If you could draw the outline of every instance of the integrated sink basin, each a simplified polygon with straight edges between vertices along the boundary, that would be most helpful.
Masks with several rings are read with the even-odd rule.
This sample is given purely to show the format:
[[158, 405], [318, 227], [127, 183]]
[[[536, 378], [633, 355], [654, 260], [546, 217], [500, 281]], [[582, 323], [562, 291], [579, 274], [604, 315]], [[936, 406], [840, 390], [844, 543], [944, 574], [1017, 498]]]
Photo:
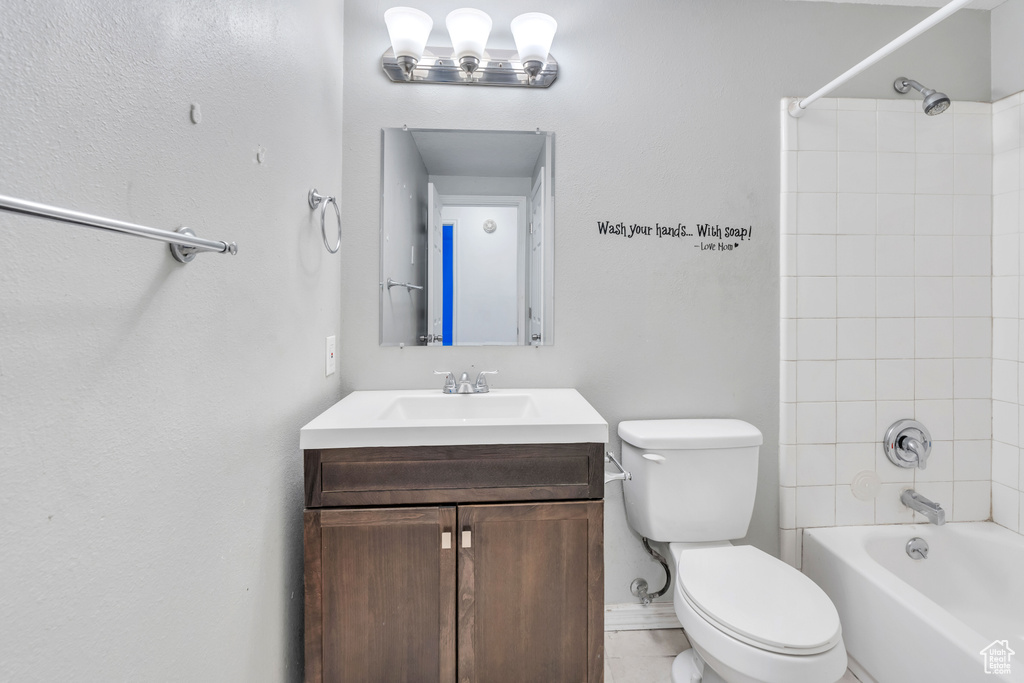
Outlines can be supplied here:
[[398, 446], [607, 442], [608, 424], [575, 389], [492, 389], [486, 394], [446, 394], [434, 390], [355, 391], [304, 426], [300, 432], [300, 448], [305, 449]]

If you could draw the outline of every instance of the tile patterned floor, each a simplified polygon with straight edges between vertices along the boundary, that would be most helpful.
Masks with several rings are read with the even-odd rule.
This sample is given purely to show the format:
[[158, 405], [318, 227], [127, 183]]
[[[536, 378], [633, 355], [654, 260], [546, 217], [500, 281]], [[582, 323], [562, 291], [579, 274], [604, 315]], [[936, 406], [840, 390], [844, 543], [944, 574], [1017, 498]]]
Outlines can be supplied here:
[[[669, 683], [672, 662], [676, 655], [690, 647], [689, 643], [681, 629], [618, 631], [605, 633], [605, 683]], [[859, 683], [857, 679], [848, 671], [839, 683]]]

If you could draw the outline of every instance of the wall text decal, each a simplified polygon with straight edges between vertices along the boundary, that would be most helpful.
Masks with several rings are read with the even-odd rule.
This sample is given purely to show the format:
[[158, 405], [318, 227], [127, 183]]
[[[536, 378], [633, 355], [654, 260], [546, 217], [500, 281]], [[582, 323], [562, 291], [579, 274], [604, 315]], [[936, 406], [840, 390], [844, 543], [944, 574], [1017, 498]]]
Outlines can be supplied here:
[[752, 239], [753, 226], [740, 227], [696, 223], [693, 229], [679, 222], [674, 227], [656, 222], [654, 226], [636, 223], [628, 224], [623, 222], [597, 221], [598, 235], [620, 237], [628, 239], [639, 238], [656, 238], [685, 239], [694, 240], [692, 246], [702, 251], [732, 251], [740, 247], [741, 243]]

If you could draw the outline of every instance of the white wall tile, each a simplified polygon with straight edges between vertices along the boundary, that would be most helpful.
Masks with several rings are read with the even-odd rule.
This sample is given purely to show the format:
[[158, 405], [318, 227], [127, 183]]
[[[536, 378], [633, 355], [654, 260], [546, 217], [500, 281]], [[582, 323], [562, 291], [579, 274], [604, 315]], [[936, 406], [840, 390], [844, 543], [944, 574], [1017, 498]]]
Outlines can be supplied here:
[[971, 440], [991, 438], [992, 410], [991, 401], [980, 399], [954, 399], [953, 436], [956, 440], [964, 439]]
[[796, 524], [796, 489], [791, 487], [780, 487], [779, 521], [781, 529], [794, 529]]
[[900, 317], [912, 317], [914, 313], [914, 306], [915, 290], [913, 277], [887, 277], [881, 276], [876, 279], [876, 315], [880, 318]]
[[801, 234], [796, 237], [797, 276], [836, 276], [836, 236], [806, 235]]
[[797, 323], [797, 360], [834, 360], [836, 356], [836, 321], [832, 319], [799, 319]]
[[915, 195], [915, 231], [917, 235], [951, 235], [953, 231], [953, 222], [954, 216], [952, 195]]
[[954, 442], [954, 481], [987, 481], [991, 479], [991, 461], [992, 443], [987, 440], [961, 440]]
[[823, 402], [819, 403], [796, 403], [797, 413], [797, 444], [834, 444], [836, 440], [836, 408], [834, 402]]
[[916, 146], [915, 151], [922, 156], [935, 153], [950, 153], [954, 151], [953, 126], [953, 116], [923, 116], [917, 115], [915, 119], [916, 131]]
[[1019, 282], [1016, 276], [999, 276], [991, 278], [992, 296], [992, 313], [995, 317], [1010, 318], [1018, 318]]
[[796, 401], [796, 362], [784, 360], [780, 362], [780, 401], [792, 403]]
[[[895, 422], [902, 419], [914, 419], [915, 413], [915, 401], [886, 401], [878, 400], [876, 404], [876, 423], [875, 432], [877, 442], [881, 442], [887, 429]], [[883, 460], [885, 457], [880, 448], [876, 451]], [[883, 476], [883, 481], [887, 480]]]
[[836, 234], [836, 193], [821, 193], [799, 192], [795, 193], [796, 201], [796, 232], [800, 234]]
[[[954, 190], [954, 167], [952, 154], [918, 154], [915, 161], [916, 169], [916, 194], [952, 194]], [[801, 159], [801, 188], [803, 185], [803, 163]]]
[[839, 360], [836, 364], [836, 398], [840, 401], [875, 401], [875, 359], [866, 360]]
[[913, 318], [878, 319], [876, 342], [876, 354], [878, 359], [914, 359], [914, 347], [915, 327]]
[[953, 399], [953, 361], [949, 359], [922, 359], [915, 361], [915, 396], [916, 400], [929, 399]]
[[954, 440], [953, 424], [954, 402], [950, 400], [916, 400], [914, 409], [915, 419], [928, 426], [934, 441], [950, 441]]
[[798, 141], [800, 150], [835, 150], [837, 143], [837, 113], [833, 110], [822, 110], [811, 107], [798, 121]]
[[990, 236], [992, 232], [992, 198], [987, 195], [956, 195], [953, 199], [953, 209], [954, 231], [955, 235], [973, 235]]
[[915, 231], [915, 197], [911, 194], [891, 194], [881, 193], [876, 196], [878, 235], [912, 235]]
[[837, 264], [837, 275], [844, 276], [873, 276], [875, 272], [875, 237], [866, 235], [839, 235], [836, 242]]
[[877, 155], [873, 152], [863, 152], [842, 151], [838, 153], [838, 165], [837, 188], [839, 192], [848, 193], [875, 193], [877, 186]]
[[837, 282], [837, 295], [836, 304], [838, 317], [875, 317], [875, 302], [876, 298], [875, 277], [838, 277]]
[[987, 236], [966, 235], [968, 236], [955, 235], [953, 239], [953, 276], [966, 276], [987, 277], [991, 275], [992, 252], [991, 238]]
[[912, 488], [905, 484], [897, 483], [886, 483], [881, 486], [879, 493], [875, 500], [875, 524], [882, 524], [911, 523], [914, 522], [913, 511], [902, 504], [899, 499], [902, 491], [906, 488]]
[[807, 402], [836, 401], [836, 361], [805, 361], [801, 360], [796, 363], [796, 386], [797, 402]]
[[877, 109], [876, 100], [867, 98], [836, 98], [837, 104], [837, 108], [841, 111], [845, 110], [852, 111], [874, 111]]
[[800, 557], [801, 551], [800, 546], [800, 542], [802, 538], [802, 530], [798, 529], [794, 530], [785, 530], [780, 530], [780, 558], [788, 564], [797, 569], [801, 566]]
[[954, 477], [953, 441], [945, 441], [933, 440], [932, 450], [927, 460], [927, 468], [915, 470], [915, 483], [942, 481], [952, 481]]
[[780, 403], [780, 444], [795, 444], [797, 439], [796, 434], [796, 403]]
[[[798, 151], [797, 178], [798, 186], [801, 192], [836, 192], [837, 186], [837, 157], [836, 152], [813, 151]], [[952, 180], [950, 173], [950, 185]]]
[[915, 258], [915, 276], [953, 276], [953, 240], [951, 236], [918, 235], [914, 240]]
[[903, 111], [899, 112], [881, 111], [877, 111], [877, 148], [879, 152], [915, 152], [915, 115], [911, 112]]
[[876, 186], [878, 192], [889, 194], [910, 194], [915, 192], [916, 186], [916, 163], [914, 154], [895, 152], [879, 152], [877, 156]]
[[968, 154], [991, 155], [993, 146], [993, 120], [991, 115], [981, 114], [970, 114], [954, 113], [953, 119], [954, 129], [954, 152], [958, 154]]
[[841, 443], [836, 445], [836, 485], [850, 484], [858, 473], [865, 471], [874, 471], [876, 442], [873, 438], [870, 443]]
[[796, 486], [796, 446], [789, 444], [781, 444], [779, 450], [780, 486]]
[[881, 401], [896, 400], [913, 400], [915, 388], [914, 369], [914, 360], [886, 360], [878, 359], [876, 363], [876, 399]]
[[874, 236], [876, 229], [876, 195], [868, 194], [838, 193], [837, 198], [837, 233], [842, 234], [860, 234]]
[[875, 357], [875, 337], [876, 321], [872, 318], [852, 318], [848, 319], [839, 319], [836, 324], [838, 338], [836, 352], [836, 357], [840, 359], [866, 359]]
[[[1011, 361], [994, 359], [991, 364], [990, 395], [993, 400], [1017, 404], [1018, 400], [1018, 365], [1017, 361]], [[964, 398], [978, 398], [981, 396], [957, 396]], [[975, 390], [979, 389], [975, 385]]]
[[838, 125], [837, 143], [839, 151], [863, 151], [874, 152], [877, 144], [876, 135], [876, 112], [872, 110], [852, 111], [839, 110], [837, 119]]
[[954, 315], [960, 317], [983, 317], [987, 318], [992, 315], [992, 282], [990, 278], [980, 277], [954, 277]]
[[835, 452], [836, 446], [832, 444], [816, 444], [814, 445], [801, 445], [797, 446], [796, 478], [798, 487], [804, 486], [831, 485], [835, 483]]
[[875, 238], [876, 252], [876, 275], [882, 277], [911, 277], [915, 275], [914, 269], [915, 263], [915, 237], [898, 235], [898, 236], [881, 235]]
[[993, 138], [992, 152], [996, 154], [1013, 149], [1018, 149], [1021, 145], [1020, 107], [1013, 107], [1004, 109], [993, 114], [992, 132]]
[[878, 111], [900, 112], [913, 113], [919, 112], [920, 105], [909, 99], [878, 99], [876, 105]]
[[1017, 488], [1019, 480], [1019, 473], [1020, 449], [1013, 445], [994, 440], [992, 447], [992, 481], [1011, 488]]
[[858, 499], [853, 495], [849, 486], [837, 486], [835, 490], [836, 494], [836, 518], [835, 522], [837, 526], [850, 525], [874, 524], [874, 500], [863, 501]]
[[992, 187], [991, 192], [996, 195], [1020, 190], [1020, 150], [1010, 150], [994, 155], [992, 165]]
[[954, 318], [954, 358], [988, 358], [992, 347], [991, 322], [989, 318]]
[[797, 507], [796, 522], [798, 527], [802, 528], [826, 526], [833, 526], [835, 522], [835, 486], [808, 486], [797, 488]]
[[992, 193], [993, 187], [993, 174], [992, 157], [988, 154], [957, 154], [954, 158], [954, 193], [964, 195], [988, 195]]
[[1015, 191], [996, 195], [991, 198], [992, 209], [993, 213], [991, 227], [992, 235], [1009, 234], [1017, 234], [1019, 230], [1020, 215], [1021, 191]]
[[836, 422], [836, 443], [858, 443], [869, 442], [875, 438], [874, 430], [875, 422], [875, 401], [844, 401], [837, 403], [836, 408], [837, 417]]
[[915, 357], [920, 358], [952, 358], [952, 318], [916, 318], [915, 323]]
[[992, 275], [997, 276], [1013, 276], [1019, 274], [1019, 239], [1017, 234], [1002, 234], [992, 236]]
[[992, 498], [991, 502], [992, 520], [997, 523], [1013, 531], [1019, 531], [1019, 521], [1020, 517], [1019, 506], [1020, 495], [1018, 491], [994, 482], [991, 491]]
[[993, 400], [991, 404], [992, 416], [992, 440], [1015, 446], [1019, 445], [1019, 406], [1015, 403]]
[[917, 276], [915, 280], [915, 314], [919, 317], [952, 317], [954, 311], [953, 306], [953, 277], [925, 277]]
[[798, 153], [794, 151], [782, 152], [780, 166], [781, 186], [782, 192], [793, 192], [798, 186]]
[[953, 364], [953, 398], [962, 399], [988, 399], [992, 397], [993, 386], [992, 381], [992, 364], [988, 358], [973, 358], [971, 359], [954, 359]]
[[991, 483], [982, 481], [968, 481], [966, 482], [954, 482], [953, 487], [953, 497], [951, 514], [947, 513], [947, 521], [978, 521], [990, 519], [990, 511]]
[[797, 318], [832, 318], [836, 317], [837, 308], [836, 277], [797, 277], [797, 297], [796, 302]]

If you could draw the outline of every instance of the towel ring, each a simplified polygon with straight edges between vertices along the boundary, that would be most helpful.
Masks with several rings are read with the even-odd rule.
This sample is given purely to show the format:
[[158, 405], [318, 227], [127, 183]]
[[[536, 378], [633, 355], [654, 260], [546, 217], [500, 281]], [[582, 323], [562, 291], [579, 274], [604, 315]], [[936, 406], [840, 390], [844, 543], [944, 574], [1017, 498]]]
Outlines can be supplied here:
[[[310, 206], [313, 210], [322, 203], [320, 218], [322, 236], [324, 245], [328, 252], [333, 254], [339, 252], [341, 241], [342, 224], [339, 207], [334, 196], [329, 196], [325, 197], [319, 194], [316, 188], [309, 190], [308, 201]], [[328, 204], [332, 204], [336, 215], [338, 228], [338, 237], [337, 244], [332, 248], [326, 236], [325, 219], [326, 208]]]

